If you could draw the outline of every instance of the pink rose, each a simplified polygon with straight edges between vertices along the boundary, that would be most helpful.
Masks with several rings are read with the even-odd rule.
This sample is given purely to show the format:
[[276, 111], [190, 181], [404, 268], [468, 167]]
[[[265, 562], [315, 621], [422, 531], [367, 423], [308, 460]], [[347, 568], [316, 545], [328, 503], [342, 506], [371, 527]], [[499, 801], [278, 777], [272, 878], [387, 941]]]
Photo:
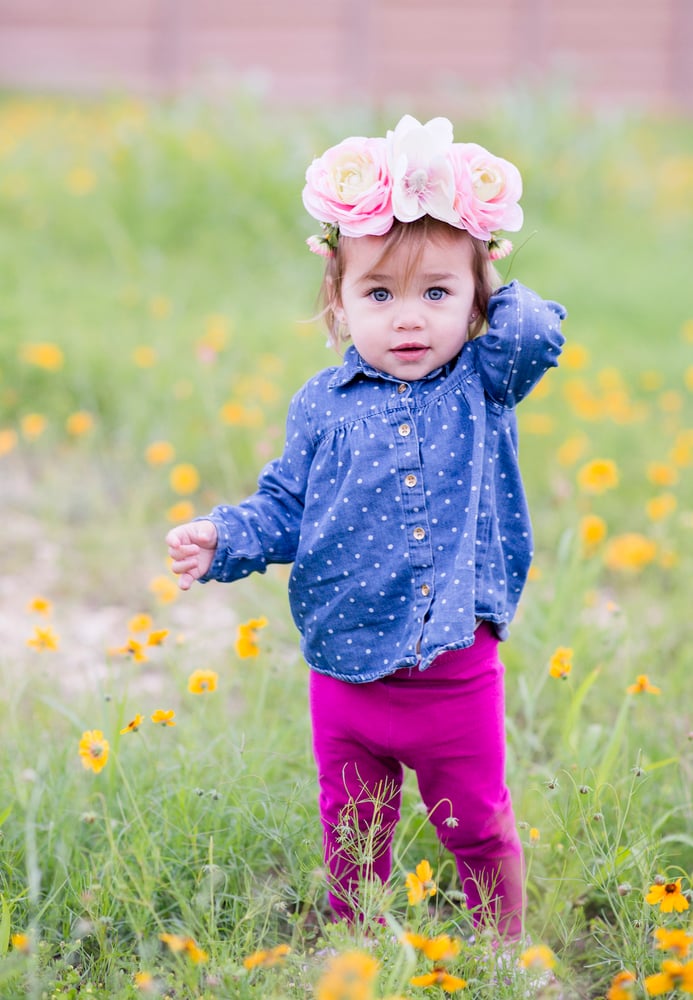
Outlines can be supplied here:
[[391, 228], [393, 220], [391, 197], [392, 180], [388, 170], [386, 142], [384, 138], [350, 137], [327, 151], [312, 162], [306, 173], [306, 184], [303, 191], [303, 202], [308, 213], [320, 222], [338, 225], [341, 234], [348, 236], [383, 235]]
[[451, 148], [450, 157], [455, 178], [456, 199], [455, 204], [462, 226], [478, 239], [489, 240], [495, 230], [518, 231], [523, 222], [523, 212], [518, 203], [522, 193], [522, 181], [518, 169], [509, 161], [494, 156], [482, 146], [474, 143], [455, 143]]

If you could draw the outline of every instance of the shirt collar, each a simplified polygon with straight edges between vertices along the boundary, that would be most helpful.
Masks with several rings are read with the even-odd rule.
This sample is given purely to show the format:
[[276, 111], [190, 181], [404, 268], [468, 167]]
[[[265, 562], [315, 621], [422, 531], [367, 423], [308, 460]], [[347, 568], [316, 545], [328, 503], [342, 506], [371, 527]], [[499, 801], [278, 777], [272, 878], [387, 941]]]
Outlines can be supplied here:
[[[344, 386], [361, 375], [367, 378], [394, 382], [399, 384], [403, 380], [373, 367], [366, 363], [352, 344], [345, 352], [342, 365], [337, 369], [328, 384], [328, 388], [338, 388]], [[423, 378], [415, 381], [431, 381], [441, 377], [446, 377], [456, 365], [458, 355], [444, 365], [435, 369]]]

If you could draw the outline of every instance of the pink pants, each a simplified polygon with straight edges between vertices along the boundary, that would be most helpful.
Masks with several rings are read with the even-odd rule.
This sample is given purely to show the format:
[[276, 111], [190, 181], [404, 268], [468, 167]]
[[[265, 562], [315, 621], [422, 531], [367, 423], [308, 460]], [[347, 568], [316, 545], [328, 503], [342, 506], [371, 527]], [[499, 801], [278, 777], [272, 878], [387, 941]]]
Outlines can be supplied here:
[[389, 879], [392, 862], [392, 841], [399, 816], [404, 765], [415, 772], [422, 798], [441, 843], [454, 854], [465, 897], [477, 923], [491, 923], [509, 939], [521, 934], [523, 899], [523, 858], [505, 778], [505, 758], [503, 666], [498, 657], [496, 636], [489, 624], [480, 624], [472, 647], [441, 654], [426, 672], [404, 669], [373, 683], [353, 684], [311, 672], [310, 693], [314, 751], [317, 765], [325, 858], [330, 874], [330, 903], [337, 915], [352, 920], [358, 909], [357, 889], [359, 878]]

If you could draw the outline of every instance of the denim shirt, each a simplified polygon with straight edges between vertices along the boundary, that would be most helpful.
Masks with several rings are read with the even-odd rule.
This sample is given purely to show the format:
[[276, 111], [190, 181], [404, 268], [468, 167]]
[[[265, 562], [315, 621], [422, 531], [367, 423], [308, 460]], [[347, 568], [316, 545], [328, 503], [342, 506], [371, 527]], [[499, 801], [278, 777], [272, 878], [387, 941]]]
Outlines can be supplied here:
[[557, 360], [564, 340], [559, 327], [566, 310], [514, 281], [498, 290], [490, 299], [488, 331], [466, 344], [455, 359], [421, 379], [408, 383], [370, 367], [351, 346], [341, 365], [323, 370], [300, 389], [290, 404], [284, 452], [261, 472], [257, 492], [237, 506], [219, 505], [210, 515], [219, 535], [213, 563], [203, 580], [232, 581], [266, 569], [269, 563], [293, 563], [289, 586], [290, 606], [306, 661], [315, 671], [354, 683], [368, 682], [407, 666], [425, 670], [442, 651], [472, 645], [477, 619], [491, 621], [503, 640], [524, 586], [532, 555], [531, 526], [518, 464], [515, 406]]

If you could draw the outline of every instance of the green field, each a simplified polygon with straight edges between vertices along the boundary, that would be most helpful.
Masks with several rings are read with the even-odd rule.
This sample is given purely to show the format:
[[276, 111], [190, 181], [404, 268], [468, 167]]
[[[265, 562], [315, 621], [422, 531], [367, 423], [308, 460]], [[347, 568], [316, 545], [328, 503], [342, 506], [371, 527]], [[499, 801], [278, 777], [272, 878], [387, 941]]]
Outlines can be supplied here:
[[[451, 113], [456, 139], [478, 141], [518, 164], [525, 180], [525, 229], [500, 271], [567, 305], [565, 358], [520, 408], [521, 456], [537, 538], [534, 571], [507, 645], [508, 775], [527, 856], [528, 932], [554, 977], [548, 984], [510, 959], [499, 975], [490, 936], [472, 936], [451, 859], [440, 850], [411, 781], [407, 785], [392, 883], [364, 896], [365, 923], [356, 931], [328, 923], [306, 697], [307, 672], [288, 611], [285, 567], [239, 584], [176, 593], [163, 540], [169, 525], [251, 492], [260, 468], [282, 447], [287, 400], [314, 371], [335, 362], [314, 311], [322, 264], [303, 245], [315, 227], [300, 205], [303, 174], [312, 157], [348, 134], [383, 134], [406, 110], [313, 115], [275, 112], [242, 97], [214, 106], [190, 98], [165, 105], [126, 100], [75, 102], [8, 95], [0, 101], [0, 512], [4, 528], [0, 580], [0, 998], [298, 998], [362, 1000], [444, 996], [445, 974], [466, 980], [461, 998], [636, 998], [693, 994], [693, 733], [691, 596], [693, 560], [693, 128], [689, 120], [578, 112], [567, 104], [517, 95], [477, 121]], [[433, 868], [437, 893], [410, 906], [404, 879], [425, 858]], [[81, 735], [98, 730], [109, 743], [108, 761], [98, 774], [81, 764]], [[403, 931], [459, 942], [437, 963], [401, 940]], [[256, 657], [236, 650], [237, 625], [262, 617]], [[187, 686], [194, 671], [214, 671], [216, 690], [195, 694]], [[153, 725], [155, 711], [175, 711], [175, 726]]]

